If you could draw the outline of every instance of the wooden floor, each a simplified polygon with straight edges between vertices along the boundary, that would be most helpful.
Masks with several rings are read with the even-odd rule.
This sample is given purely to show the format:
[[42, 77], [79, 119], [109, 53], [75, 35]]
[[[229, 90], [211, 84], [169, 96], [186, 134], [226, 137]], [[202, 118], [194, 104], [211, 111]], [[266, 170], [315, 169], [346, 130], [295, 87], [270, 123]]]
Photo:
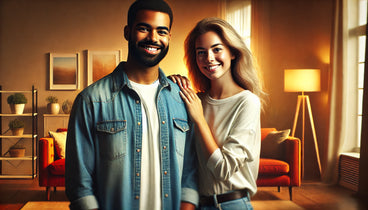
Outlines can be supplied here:
[[[329, 209], [337, 210], [341, 209], [348, 210], [364, 210], [368, 209], [368, 206], [356, 198], [354, 192], [350, 190], [337, 186], [331, 186], [323, 184], [319, 182], [304, 182], [301, 187], [293, 188], [293, 202], [306, 209]], [[37, 178], [32, 180], [0, 180], [0, 210], [16, 210], [20, 209], [25, 205], [27, 201], [45, 201], [45, 187], [39, 187]], [[263, 187], [258, 189], [258, 193], [251, 199], [256, 200], [289, 200], [288, 188], [281, 188], [281, 192], [278, 192], [276, 187]], [[57, 188], [57, 191], [51, 195], [51, 200], [56, 201], [67, 201], [67, 198], [64, 192], [65, 188]]]

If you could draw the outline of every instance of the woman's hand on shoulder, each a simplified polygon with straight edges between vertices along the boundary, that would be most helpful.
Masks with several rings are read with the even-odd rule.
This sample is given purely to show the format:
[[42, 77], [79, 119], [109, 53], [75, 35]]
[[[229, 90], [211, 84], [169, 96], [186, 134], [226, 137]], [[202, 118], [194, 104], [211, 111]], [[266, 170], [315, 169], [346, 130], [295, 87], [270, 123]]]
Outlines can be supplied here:
[[178, 84], [181, 89], [184, 89], [191, 88], [191, 83], [189, 79], [187, 77], [179, 75], [180, 74], [174, 74], [176, 75], [171, 75], [167, 77], [175, 83]]

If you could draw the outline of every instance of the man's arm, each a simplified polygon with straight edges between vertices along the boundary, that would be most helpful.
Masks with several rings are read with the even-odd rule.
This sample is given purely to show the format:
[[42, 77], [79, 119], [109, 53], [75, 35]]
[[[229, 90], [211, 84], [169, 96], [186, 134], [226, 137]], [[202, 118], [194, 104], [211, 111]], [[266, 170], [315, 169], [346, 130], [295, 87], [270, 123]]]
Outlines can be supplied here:
[[195, 205], [191, 203], [185, 202], [181, 202], [181, 206], [180, 209], [183, 210], [194, 210], [195, 209]]
[[191, 204], [197, 207], [199, 202], [198, 185], [198, 176], [197, 157], [195, 148], [194, 135], [194, 128], [192, 123], [190, 126], [191, 129], [187, 133], [184, 155], [184, 162], [183, 169], [182, 180], [181, 207], [187, 206], [187, 204]]
[[66, 163], [65, 168], [66, 172], [65, 174], [66, 194], [71, 203], [70, 205], [70, 209], [91, 209], [98, 208], [98, 203], [94, 193], [94, 186], [93, 181], [95, 153], [94, 150], [94, 145], [92, 135], [92, 128], [90, 104], [80, 95], [78, 95], [74, 103], [69, 121], [66, 146]]

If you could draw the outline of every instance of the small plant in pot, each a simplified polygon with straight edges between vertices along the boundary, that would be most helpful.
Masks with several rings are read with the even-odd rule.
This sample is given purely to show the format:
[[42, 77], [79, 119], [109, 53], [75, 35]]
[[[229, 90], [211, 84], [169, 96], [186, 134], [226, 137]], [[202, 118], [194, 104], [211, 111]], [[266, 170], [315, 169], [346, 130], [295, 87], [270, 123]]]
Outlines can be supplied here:
[[13, 135], [15, 136], [19, 136], [23, 135], [24, 131], [24, 122], [18, 119], [13, 119], [15, 120], [10, 121], [8, 125], [10, 130], [11, 130]]
[[58, 114], [60, 109], [60, 106], [58, 102], [58, 98], [55, 96], [48, 96], [46, 99], [47, 103], [48, 101], [47, 108], [48, 112], [51, 114]]
[[15, 144], [9, 148], [9, 153], [11, 157], [24, 157], [25, 155], [25, 150], [26, 148], [21, 144], [15, 143], [17, 144]]
[[72, 102], [68, 101], [70, 100], [65, 100], [67, 101], [64, 101], [62, 105], [62, 109], [65, 114], [69, 114], [71, 111], [72, 106]]
[[27, 103], [27, 99], [23, 93], [16, 93], [9, 96], [8, 95], [7, 101], [10, 106], [10, 107], [12, 114], [23, 114], [25, 104]]

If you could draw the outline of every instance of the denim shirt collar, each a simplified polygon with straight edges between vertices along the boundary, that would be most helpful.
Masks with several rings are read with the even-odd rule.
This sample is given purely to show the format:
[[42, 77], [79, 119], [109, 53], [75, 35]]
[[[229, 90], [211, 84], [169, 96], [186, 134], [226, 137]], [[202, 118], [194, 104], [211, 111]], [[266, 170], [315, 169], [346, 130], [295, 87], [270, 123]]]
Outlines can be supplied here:
[[[132, 87], [129, 80], [127, 75], [124, 70], [124, 64], [127, 62], [121, 62], [117, 67], [112, 74], [112, 80], [113, 82], [112, 87], [112, 91], [114, 92], [119, 91], [125, 87], [123, 86], [127, 86], [130, 89], [132, 89]], [[159, 80], [160, 84], [163, 88], [167, 88], [170, 90], [171, 90], [171, 86], [169, 82], [169, 80], [165, 75], [161, 68], [159, 68]]]

